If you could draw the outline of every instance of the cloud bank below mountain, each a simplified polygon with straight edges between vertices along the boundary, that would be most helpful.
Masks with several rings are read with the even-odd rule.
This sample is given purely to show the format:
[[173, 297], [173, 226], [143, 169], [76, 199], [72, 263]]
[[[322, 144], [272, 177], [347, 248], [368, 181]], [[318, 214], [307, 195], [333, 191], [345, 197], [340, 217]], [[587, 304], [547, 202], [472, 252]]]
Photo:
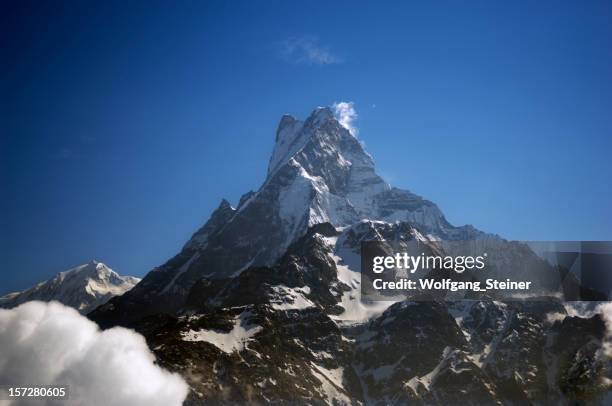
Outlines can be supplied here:
[[155, 357], [149, 350], [143, 337], [134, 331], [118, 327], [102, 331], [96, 325], [73, 309], [56, 302], [47, 303], [31, 301], [10, 310], [0, 309], [0, 380], [3, 384], [28, 385], [69, 385], [69, 404], [106, 405], [180, 405], [188, 394], [188, 387], [179, 375], [167, 371], [154, 364]]

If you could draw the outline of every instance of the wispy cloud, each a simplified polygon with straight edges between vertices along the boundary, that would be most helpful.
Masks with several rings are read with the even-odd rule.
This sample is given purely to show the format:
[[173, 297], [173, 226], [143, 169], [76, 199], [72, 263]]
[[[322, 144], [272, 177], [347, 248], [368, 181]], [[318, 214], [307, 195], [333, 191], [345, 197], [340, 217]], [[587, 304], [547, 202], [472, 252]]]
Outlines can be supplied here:
[[358, 117], [358, 115], [354, 107], [354, 103], [341, 101], [333, 104], [334, 112], [337, 119], [342, 126], [349, 130], [352, 135], [356, 137], [358, 134], [358, 130], [356, 126], [355, 127], [355, 122]]
[[291, 38], [281, 42], [280, 47], [280, 55], [285, 61], [298, 64], [319, 65], [327, 65], [336, 64], [342, 62], [340, 58], [331, 52], [331, 50], [327, 47], [320, 45], [317, 39], [308, 37], [300, 37], [296, 38]]

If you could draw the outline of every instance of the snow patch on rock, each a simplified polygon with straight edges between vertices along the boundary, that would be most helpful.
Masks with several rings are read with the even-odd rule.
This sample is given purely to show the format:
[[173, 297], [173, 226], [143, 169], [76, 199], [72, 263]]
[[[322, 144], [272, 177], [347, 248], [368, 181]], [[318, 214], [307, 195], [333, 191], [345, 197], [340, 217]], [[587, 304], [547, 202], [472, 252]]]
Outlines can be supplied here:
[[316, 305], [305, 296], [310, 293], [310, 287], [306, 286], [299, 288], [291, 288], [280, 285], [272, 288], [274, 293], [270, 299], [271, 306], [277, 310], [299, 310], [313, 307]]
[[250, 311], [245, 311], [233, 319], [233, 328], [228, 332], [223, 332], [212, 330], [207, 330], [203, 329], [197, 330], [191, 330], [181, 333], [183, 341], [194, 342], [206, 342], [211, 344], [218, 348], [222, 351], [229, 354], [233, 353], [234, 351], [239, 352], [246, 348], [248, 341], [263, 329], [261, 326], [255, 325], [250, 323], [249, 319], [251, 315]]

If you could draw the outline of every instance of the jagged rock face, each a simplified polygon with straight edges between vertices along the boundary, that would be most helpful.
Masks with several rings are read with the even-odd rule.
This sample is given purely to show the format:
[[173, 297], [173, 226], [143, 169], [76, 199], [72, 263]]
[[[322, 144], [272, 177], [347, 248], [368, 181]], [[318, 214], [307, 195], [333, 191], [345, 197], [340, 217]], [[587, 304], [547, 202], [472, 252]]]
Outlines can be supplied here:
[[104, 264], [96, 261], [91, 262], [60, 273], [53, 278], [40, 283], [33, 287], [24, 291], [12, 293], [0, 298], [0, 307], [11, 308], [25, 302], [33, 300], [48, 301], [56, 300], [64, 304], [75, 308], [84, 314], [105, 303], [113, 297], [121, 295], [134, 287], [141, 279], [130, 276], [122, 276], [118, 274]]
[[[331, 257], [332, 250], [325, 238], [337, 236], [337, 232], [328, 222], [311, 228], [307, 234], [291, 246], [278, 264], [272, 267], [251, 267], [234, 278], [228, 278], [223, 280], [202, 278], [191, 289], [186, 308], [196, 311], [241, 306], [252, 304], [270, 304], [275, 308], [281, 309], [298, 306], [315, 307], [314, 302], [332, 312], [337, 306], [337, 296], [350, 288], [338, 280], [336, 264]], [[343, 309], [337, 308], [337, 313]]]
[[548, 359], [553, 365], [558, 366], [558, 369], [549, 375], [552, 382], [557, 382], [562, 393], [566, 397], [578, 399], [587, 402], [597, 398], [599, 394], [610, 390], [610, 383], [601, 377], [609, 377], [612, 369], [612, 362], [610, 358], [610, 332], [606, 330], [606, 324], [601, 315], [597, 314], [590, 318], [572, 317], [568, 316], [553, 326], [551, 338], [547, 343]]
[[386, 399], [390, 401], [396, 396], [407, 393], [406, 384], [414, 376], [424, 376], [435, 368], [438, 363], [438, 356], [448, 347], [462, 349], [466, 346], [465, 338], [444, 305], [434, 302], [401, 302], [390, 307], [381, 316], [370, 322], [366, 329], [356, 337], [356, 349], [355, 361], [365, 387], [368, 398], [379, 401]]
[[290, 403], [327, 404], [334, 400], [347, 404], [351, 402], [354, 390], [350, 383], [351, 373], [346, 374], [347, 384], [343, 384], [343, 365], [347, 365], [350, 357], [349, 344], [343, 340], [340, 330], [320, 309], [312, 308], [296, 311], [275, 311], [265, 305], [240, 307], [198, 316], [185, 317], [169, 323], [158, 329], [150, 344], [155, 349], [161, 364], [168, 368], [181, 370], [184, 376], [192, 378], [190, 382], [194, 391], [193, 400], [199, 399], [214, 404], [225, 401], [229, 404], [242, 403], [266, 403], [270, 401]]
[[[573, 399], [597, 403], [609, 390], [610, 358], [603, 353], [607, 339], [606, 324], [600, 315], [584, 318], [568, 316], [563, 304], [557, 301], [543, 302], [466, 302], [452, 303], [449, 308], [468, 339], [472, 359], [496, 384], [499, 397], [517, 403], [532, 402], [546, 404], [557, 404]], [[573, 371], [580, 369], [582, 356], [589, 358], [588, 384], [582, 374], [571, 375]], [[585, 383], [582, 391], [576, 388]]]
[[193, 388], [187, 404], [254, 403], [363, 404], [555, 404], [577, 399], [589, 402], [601, 401], [610, 388], [609, 333], [602, 317], [570, 318], [561, 303], [443, 302], [361, 302], [360, 297], [360, 245], [362, 241], [420, 242], [435, 251], [435, 241], [475, 239], [505, 252], [504, 261], [513, 261], [513, 256], [528, 254], [500, 238], [467, 226], [455, 227], [448, 223], [436, 205], [411, 193], [390, 187], [375, 173], [373, 161], [360, 144], [325, 108], [316, 110], [303, 122], [287, 115], [281, 119], [266, 181], [258, 191], [245, 194], [235, 209], [224, 200], [205, 225], [197, 231], [177, 256], [153, 271], [128, 294], [110, 301], [88, 315], [102, 326], [127, 325], [143, 333], [161, 365], [180, 373]]
[[435, 368], [425, 376], [418, 378], [412, 378], [404, 387], [406, 391], [405, 398], [409, 403], [424, 404], [453, 404], [459, 402], [472, 405], [493, 404], [503, 404], [497, 392], [496, 384], [470, 359], [469, 353], [446, 346], [442, 354], [441, 360]]

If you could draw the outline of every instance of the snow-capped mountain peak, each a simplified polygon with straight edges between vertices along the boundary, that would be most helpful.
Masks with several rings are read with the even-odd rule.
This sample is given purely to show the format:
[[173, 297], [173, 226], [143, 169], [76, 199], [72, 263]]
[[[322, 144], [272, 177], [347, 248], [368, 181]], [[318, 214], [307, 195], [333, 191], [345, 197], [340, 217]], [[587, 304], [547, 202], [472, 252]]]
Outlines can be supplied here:
[[[329, 107], [317, 107], [305, 121], [300, 121], [290, 115], [284, 115], [281, 119], [277, 129], [274, 149], [269, 162], [268, 173], [268, 177], [285, 164], [301, 150], [314, 137], [320, 137], [315, 142], [329, 149], [334, 149], [330, 142], [334, 139], [325, 136], [331, 134], [353, 137], [350, 132], [337, 121], [332, 111]], [[365, 154], [371, 161], [371, 157], [364, 150], [360, 151]]]
[[318, 107], [303, 122], [286, 114], [280, 120], [266, 180], [256, 192], [249, 192], [243, 195], [235, 209], [224, 199], [208, 220], [185, 245], [179, 254], [149, 274], [129, 295], [131, 301], [142, 304], [142, 313], [154, 312], [157, 307], [164, 310], [180, 308], [196, 282], [202, 278], [221, 279], [235, 277], [251, 267], [273, 265], [286, 251], [290, 245], [302, 237], [310, 227], [326, 222], [338, 228], [348, 227], [366, 219], [388, 222], [409, 222], [425, 235], [432, 234], [444, 238], [458, 233], [465, 235], [466, 229], [450, 225], [436, 205], [408, 191], [393, 188], [376, 173], [374, 162], [361, 143], [335, 116], [330, 107]]
[[19, 292], [10, 293], [0, 298], [0, 307], [11, 308], [27, 301], [35, 300], [50, 301], [55, 300], [75, 308], [84, 314], [92, 310], [115, 296], [121, 295], [135, 286], [141, 279], [130, 276], [121, 276], [102, 262], [94, 260], [87, 263], [59, 273], [54, 277], [46, 281], [41, 282], [29, 289]]

